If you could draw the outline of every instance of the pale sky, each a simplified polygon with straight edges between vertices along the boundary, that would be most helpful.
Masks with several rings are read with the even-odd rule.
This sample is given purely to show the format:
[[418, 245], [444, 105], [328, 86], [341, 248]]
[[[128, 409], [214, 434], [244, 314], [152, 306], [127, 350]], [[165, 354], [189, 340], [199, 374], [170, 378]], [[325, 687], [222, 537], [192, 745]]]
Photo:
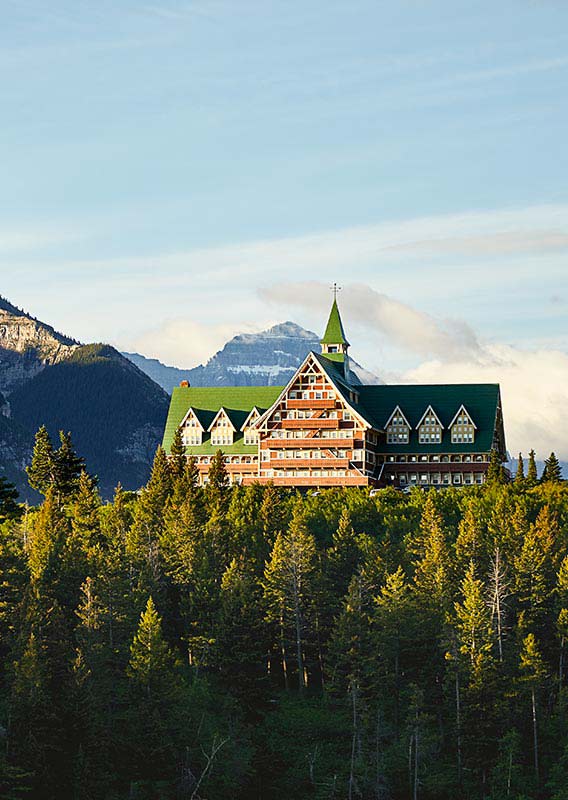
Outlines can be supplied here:
[[543, 391], [551, 384], [564, 407], [568, 390], [568, 3], [564, 0], [465, 1], [435, 0], [161, 0], [154, 4], [131, 0], [0, 0], [0, 212], [0, 294], [81, 341], [101, 340], [185, 367], [201, 362], [233, 334], [290, 319], [318, 332], [323, 329], [333, 280], [346, 287], [339, 297], [356, 359], [385, 377], [441, 380], [450, 371], [460, 379], [514, 372], [515, 392], [535, 381], [535, 365], [555, 363], [536, 381]]

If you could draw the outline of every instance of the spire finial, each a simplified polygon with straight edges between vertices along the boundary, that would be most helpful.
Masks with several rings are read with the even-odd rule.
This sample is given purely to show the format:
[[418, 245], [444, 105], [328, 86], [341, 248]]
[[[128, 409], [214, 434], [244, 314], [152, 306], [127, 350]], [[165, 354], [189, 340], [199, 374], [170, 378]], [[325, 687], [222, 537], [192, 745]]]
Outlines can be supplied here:
[[335, 281], [331, 288], [330, 287], [333, 292], [334, 296], [334, 301], [338, 300], [337, 299], [337, 293], [342, 289], [341, 285], [340, 287]]

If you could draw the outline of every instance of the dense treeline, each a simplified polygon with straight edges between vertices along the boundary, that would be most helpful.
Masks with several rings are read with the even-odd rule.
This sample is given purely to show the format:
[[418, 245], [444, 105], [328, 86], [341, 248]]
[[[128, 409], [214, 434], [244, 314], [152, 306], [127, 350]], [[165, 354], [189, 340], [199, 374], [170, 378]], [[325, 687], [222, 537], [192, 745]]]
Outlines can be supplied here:
[[222, 458], [213, 460], [208, 486], [198, 489], [195, 464], [185, 462], [177, 441], [170, 460], [158, 449], [149, 483], [137, 496], [117, 489], [113, 502], [104, 504], [67, 435], [56, 450], [44, 430], [38, 434], [29, 480], [46, 497], [40, 508], [20, 509], [8, 484], [0, 483], [0, 603], [1, 707], [0, 796], [4, 798], [149, 799], [293, 798], [386, 800], [390, 798], [568, 798], [568, 657], [568, 490], [551, 458], [543, 482], [537, 483], [534, 462], [510, 484], [495, 463], [487, 486], [435, 492], [383, 490], [372, 497], [359, 489], [336, 489], [302, 495], [267, 486], [229, 487]]

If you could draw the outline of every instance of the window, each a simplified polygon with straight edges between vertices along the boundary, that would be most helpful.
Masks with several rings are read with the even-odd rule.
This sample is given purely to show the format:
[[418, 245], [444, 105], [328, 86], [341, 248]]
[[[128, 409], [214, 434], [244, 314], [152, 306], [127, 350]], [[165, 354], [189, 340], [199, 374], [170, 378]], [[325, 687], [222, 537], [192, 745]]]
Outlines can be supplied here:
[[388, 422], [386, 430], [388, 444], [405, 444], [409, 442], [410, 428], [404, 416], [398, 407], [396, 408]]
[[250, 428], [246, 428], [244, 434], [244, 445], [252, 445], [257, 444], [259, 435], [257, 430]]
[[451, 425], [451, 439], [453, 444], [472, 444], [475, 439], [475, 426], [471, 418], [463, 406], [462, 407], [454, 419]]
[[348, 410], [344, 410], [343, 415], [343, 419], [347, 421], [351, 420], [352, 418], [351, 412]]
[[418, 426], [419, 436], [419, 442], [422, 444], [440, 444], [442, 439], [442, 426], [440, 421], [430, 405], [429, 406]]

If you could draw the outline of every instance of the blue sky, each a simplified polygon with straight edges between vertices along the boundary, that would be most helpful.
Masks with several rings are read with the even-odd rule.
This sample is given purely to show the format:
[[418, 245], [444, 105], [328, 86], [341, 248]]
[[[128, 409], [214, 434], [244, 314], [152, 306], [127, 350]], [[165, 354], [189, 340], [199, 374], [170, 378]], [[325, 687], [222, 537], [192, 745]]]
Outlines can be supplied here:
[[[322, 329], [334, 279], [346, 287], [341, 298], [356, 357], [372, 370], [407, 378], [426, 364], [482, 362], [467, 346], [455, 353], [465, 328], [482, 349], [507, 347], [566, 356], [568, 295], [568, 4], [561, 0], [484, 2], [347, 0], [165, 0], [161, 2], [0, 0], [0, 155], [0, 293], [81, 340], [107, 340], [186, 367], [201, 361], [237, 330], [256, 330], [289, 317], [314, 330]], [[434, 326], [435, 337], [423, 337], [423, 326]]]

